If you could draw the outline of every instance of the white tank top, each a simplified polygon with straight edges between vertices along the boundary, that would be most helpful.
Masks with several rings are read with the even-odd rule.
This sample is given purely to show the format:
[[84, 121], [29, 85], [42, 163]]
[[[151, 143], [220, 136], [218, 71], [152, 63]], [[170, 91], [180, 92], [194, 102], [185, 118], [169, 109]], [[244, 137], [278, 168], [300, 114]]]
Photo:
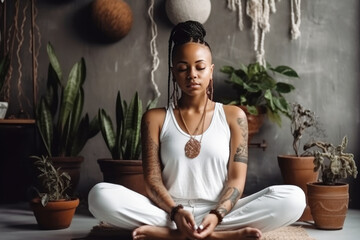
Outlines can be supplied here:
[[[200, 154], [195, 158], [191, 159], [186, 157], [184, 149], [185, 145], [190, 138], [190, 135], [183, 131], [177, 123], [172, 107], [168, 108], [162, 129], [160, 135], [160, 148], [163, 167], [162, 175], [165, 186], [173, 198], [184, 199], [200, 199], [217, 202], [221, 191], [227, 178], [227, 169], [229, 157], [230, 143], [230, 131], [222, 104], [216, 102], [213, 116], [209, 127], [205, 131], [202, 138]], [[201, 135], [196, 135], [195, 138], [200, 141]]]

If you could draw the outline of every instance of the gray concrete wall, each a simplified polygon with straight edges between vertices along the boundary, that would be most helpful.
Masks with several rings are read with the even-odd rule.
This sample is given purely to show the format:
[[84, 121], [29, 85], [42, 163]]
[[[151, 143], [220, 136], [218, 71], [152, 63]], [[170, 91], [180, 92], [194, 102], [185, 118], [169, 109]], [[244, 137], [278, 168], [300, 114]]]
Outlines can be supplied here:
[[[285, 64], [292, 67], [300, 74], [300, 79], [293, 82], [297, 89], [287, 97], [291, 101], [297, 101], [316, 112], [326, 131], [329, 142], [339, 143], [345, 134], [349, 137], [348, 151], [354, 153], [357, 159], [359, 155], [359, 94], [359, 0], [303, 0], [301, 8], [302, 15], [301, 36], [298, 40], [290, 40], [290, 1], [281, 1], [277, 3], [277, 13], [270, 15], [271, 31], [266, 36], [265, 46], [266, 58], [273, 66]], [[152, 61], [149, 48], [150, 34], [150, 21], [147, 15], [149, 1], [137, 0], [127, 1], [131, 6], [134, 16], [133, 28], [126, 37], [115, 43], [105, 43], [100, 41], [93, 30], [89, 16], [89, 6], [91, 0], [72, 0], [65, 1], [37, 0], [37, 7], [39, 11], [37, 21], [41, 34], [42, 45], [39, 58], [39, 84], [44, 89], [48, 63], [45, 46], [49, 41], [53, 44], [65, 72], [68, 73], [73, 63], [83, 56], [87, 65], [87, 79], [85, 85], [85, 109], [92, 117], [101, 106], [114, 115], [115, 99], [117, 91], [121, 91], [123, 98], [128, 99], [137, 91], [145, 102], [154, 96], [154, 90], [150, 82], [150, 72]], [[236, 66], [239, 62], [247, 64], [256, 60], [253, 50], [253, 37], [250, 30], [251, 22], [245, 17], [245, 31], [238, 31], [236, 14], [226, 9], [226, 0], [212, 0], [212, 11], [208, 20], [204, 25], [208, 32], [208, 41], [212, 46], [215, 69], [215, 98], [220, 99], [227, 94], [231, 94], [231, 89], [224, 82], [225, 76], [218, 71], [224, 64]], [[279, 127], [268, 120], [252, 142], [266, 141], [268, 146], [266, 150], [250, 149], [250, 159], [246, 191], [252, 192], [269, 185], [282, 183], [276, 155], [292, 153], [289, 120], [283, 118], [283, 126]], [[156, 0], [155, 5], [155, 19], [158, 29], [157, 43], [161, 65], [154, 76], [162, 94], [158, 106], [165, 106], [167, 99], [167, 42], [172, 26], [165, 13], [165, 0]], [[80, 190], [85, 193], [96, 183], [103, 180], [96, 159], [110, 156], [100, 134], [88, 142], [82, 153], [86, 160], [82, 167]], [[354, 191], [360, 187], [359, 180], [352, 181], [352, 206], [360, 208], [360, 195]]]

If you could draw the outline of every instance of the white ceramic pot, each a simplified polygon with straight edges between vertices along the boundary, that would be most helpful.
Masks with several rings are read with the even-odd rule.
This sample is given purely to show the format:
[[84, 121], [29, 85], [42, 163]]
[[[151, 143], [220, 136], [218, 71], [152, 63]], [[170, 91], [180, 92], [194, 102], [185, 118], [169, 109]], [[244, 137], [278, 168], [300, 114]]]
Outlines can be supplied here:
[[0, 102], [0, 119], [4, 119], [8, 108], [8, 102]]

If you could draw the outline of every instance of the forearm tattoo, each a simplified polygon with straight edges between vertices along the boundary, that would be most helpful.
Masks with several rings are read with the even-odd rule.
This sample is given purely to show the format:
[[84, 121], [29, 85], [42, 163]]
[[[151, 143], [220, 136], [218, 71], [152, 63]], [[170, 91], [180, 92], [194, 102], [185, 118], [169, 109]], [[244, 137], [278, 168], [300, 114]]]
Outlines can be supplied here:
[[237, 188], [233, 187], [226, 187], [223, 191], [221, 196], [220, 201], [216, 208], [222, 216], [223, 217], [232, 209], [238, 200], [241, 196], [241, 193]]
[[242, 140], [239, 146], [237, 147], [236, 152], [234, 156], [234, 161], [237, 162], [241, 162], [247, 164], [248, 162], [248, 133], [247, 120], [242, 118], [238, 118], [237, 121], [238, 124], [240, 128], [242, 136]]
[[149, 130], [149, 123], [144, 121], [143, 120], [142, 127], [142, 149], [143, 163], [144, 177], [150, 188], [151, 194], [154, 201], [157, 202], [161, 201], [161, 196], [163, 192], [163, 185], [161, 175], [161, 165], [159, 155], [159, 147], [151, 137]]

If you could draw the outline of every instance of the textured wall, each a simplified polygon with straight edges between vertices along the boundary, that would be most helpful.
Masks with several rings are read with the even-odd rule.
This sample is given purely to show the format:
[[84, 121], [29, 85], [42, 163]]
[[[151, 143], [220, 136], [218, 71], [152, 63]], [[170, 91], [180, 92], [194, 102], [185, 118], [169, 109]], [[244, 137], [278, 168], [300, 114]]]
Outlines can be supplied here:
[[[266, 35], [265, 48], [267, 61], [275, 66], [283, 64], [288, 65], [296, 69], [302, 79], [295, 80], [296, 91], [288, 96], [290, 101], [297, 101], [316, 112], [325, 128], [330, 142], [339, 143], [343, 135], [348, 135], [350, 143], [348, 148], [358, 159], [359, 129], [359, 1], [355, 0], [338, 1], [334, 0], [304, 0], [301, 7], [302, 13], [301, 36], [298, 40], [290, 40], [290, 1], [281, 1], [277, 3], [277, 13], [270, 15], [271, 31]], [[37, 22], [40, 29], [42, 46], [39, 58], [39, 84], [44, 88], [48, 62], [45, 48], [46, 42], [51, 41], [63, 66], [64, 72], [68, 73], [73, 63], [83, 56], [87, 65], [87, 79], [85, 85], [85, 108], [92, 118], [100, 106], [113, 114], [116, 94], [119, 89], [124, 99], [129, 99], [137, 90], [145, 102], [154, 96], [154, 91], [150, 81], [150, 72], [152, 61], [149, 48], [150, 34], [150, 21], [147, 15], [149, 1], [137, 0], [127, 1], [131, 6], [134, 16], [133, 28], [126, 37], [115, 43], [104, 43], [93, 29], [89, 16], [89, 6], [91, 0], [56, 1], [52, 0], [38, 0], [37, 5], [39, 12]], [[241, 62], [246, 64], [255, 60], [253, 50], [253, 40], [249, 18], [245, 17], [245, 28], [242, 32], [237, 29], [237, 15], [227, 9], [225, 0], [212, 0], [212, 11], [208, 20], [204, 25], [208, 32], [208, 41], [212, 47], [215, 66], [215, 97], [219, 99], [227, 94], [231, 94], [231, 90], [224, 82], [225, 76], [218, 72], [222, 65], [236, 65]], [[267, 121], [258, 135], [254, 138], [254, 142], [266, 140], [268, 146], [266, 150], [250, 149], [250, 159], [246, 192], [253, 192], [271, 184], [282, 183], [276, 157], [279, 154], [292, 153], [289, 121], [285, 118], [283, 124], [281, 128]], [[155, 18], [158, 28], [157, 44], [160, 58], [160, 65], [155, 77], [162, 94], [159, 105], [164, 106], [167, 100], [167, 42], [172, 25], [165, 15], [165, 0], [156, 0], [155, 5]], [[82, 153], [86, 159], [82, 167], [80, 190], [85, 193], [96, 183], [103, 180], [96, 159], [110, 156], [100, 134], [89, 141]], [[359, 179], [352, 183], [352, 205], [360, 208], [360, 195], [353, 190], [360, 187]]]

